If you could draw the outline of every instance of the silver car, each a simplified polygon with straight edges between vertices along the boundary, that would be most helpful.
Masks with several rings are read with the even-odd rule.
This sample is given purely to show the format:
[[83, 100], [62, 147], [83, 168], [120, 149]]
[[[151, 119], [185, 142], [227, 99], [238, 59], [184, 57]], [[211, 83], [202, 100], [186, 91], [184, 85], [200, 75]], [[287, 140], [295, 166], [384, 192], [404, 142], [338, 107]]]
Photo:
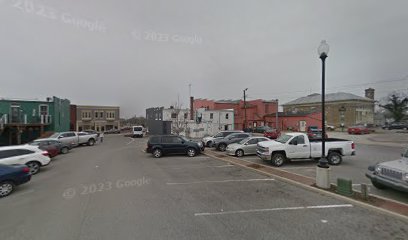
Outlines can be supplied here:
[[268, 141], [272, 141], [268, 138], [264, 137], [249, 137], [244, 139], [237, 143], [229, 144], [226, 149], [226, 153], [229, 155], [233, 155], [239, 157], [241, 157], [245, 155], [255, 155], [256, 153], [257, 144], [260, 142]]

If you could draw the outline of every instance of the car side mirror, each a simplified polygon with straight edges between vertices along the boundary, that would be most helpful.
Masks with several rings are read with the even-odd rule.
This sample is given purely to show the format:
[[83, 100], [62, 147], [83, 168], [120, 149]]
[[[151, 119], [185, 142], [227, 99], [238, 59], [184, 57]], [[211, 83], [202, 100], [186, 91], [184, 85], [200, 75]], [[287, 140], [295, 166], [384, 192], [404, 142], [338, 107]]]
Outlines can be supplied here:
[[375, 171], [375, 166], [372, 165], [368, 167], [368, 170], [371, 171]]

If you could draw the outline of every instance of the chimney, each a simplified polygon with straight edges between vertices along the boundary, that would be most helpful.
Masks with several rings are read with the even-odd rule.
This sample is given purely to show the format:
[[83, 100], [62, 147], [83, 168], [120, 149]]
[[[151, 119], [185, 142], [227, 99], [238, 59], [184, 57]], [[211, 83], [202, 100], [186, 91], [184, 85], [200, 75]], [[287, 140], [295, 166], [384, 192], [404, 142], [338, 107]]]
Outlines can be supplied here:
[[194, 113], [194, 107], [193, 109], [194, 97], [192, 96], [190, 96], [190, 120], [194, 120], [194, 115], [193, 117]]
[[371, 88], [369, 88], [365, 90], [365, 97], [370, 99], [374, 100], [374, 95], [375, 89]]

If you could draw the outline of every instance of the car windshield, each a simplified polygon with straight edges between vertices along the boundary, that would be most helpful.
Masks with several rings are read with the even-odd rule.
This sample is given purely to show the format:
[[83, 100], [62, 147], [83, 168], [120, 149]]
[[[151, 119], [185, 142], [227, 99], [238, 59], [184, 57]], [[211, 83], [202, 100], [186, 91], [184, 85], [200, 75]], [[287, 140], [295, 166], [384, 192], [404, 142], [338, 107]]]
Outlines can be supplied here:
[[217, 134], [213, 137], [216, 138], [224, 137], [224, 134], [220, 132], [220, 133]]
[[290, 139], [293, 137], [293, 136], [285, 134], [281, 136], [274, 141], [276, 141], [281, 143], [285, 143]]
[[135, 126], [134, 131], [141, 131], [144, 130], [140, 127], [136, 127]]
[[42, 143], [38, 141], [34, 141], [27, 144], [30, 144], [28, 145], [38, 146]]
[[61, 134], [55, 133], [53, 134], [48, 138], [59, 138], [57, 137]]
[[238, 142], [240, 144], [244, 144], [251, 138], [247, 137], [249, 138], [245, 138]]

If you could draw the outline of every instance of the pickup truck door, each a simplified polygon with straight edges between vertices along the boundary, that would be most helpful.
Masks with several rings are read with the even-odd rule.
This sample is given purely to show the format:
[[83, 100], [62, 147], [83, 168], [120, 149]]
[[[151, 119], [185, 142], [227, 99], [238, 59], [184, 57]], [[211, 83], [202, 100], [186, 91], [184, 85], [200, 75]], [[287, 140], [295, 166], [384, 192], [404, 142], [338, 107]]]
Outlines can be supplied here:
[[299, 159], [310, 158], [310, 143], [308, 143], [302, 135], [298, 135], [300, 136], [294, 137], [292, 140], [291, 139], [287, 145], [287, 157], [293, 159]]
[[59, 141], [63, 142], [64, 143], [68, 144], [72, 146], [78, 145], [78, 139], [77, 135], [73, 132], [65, 132], [67, 133], [62, 133], [59, 137]]

